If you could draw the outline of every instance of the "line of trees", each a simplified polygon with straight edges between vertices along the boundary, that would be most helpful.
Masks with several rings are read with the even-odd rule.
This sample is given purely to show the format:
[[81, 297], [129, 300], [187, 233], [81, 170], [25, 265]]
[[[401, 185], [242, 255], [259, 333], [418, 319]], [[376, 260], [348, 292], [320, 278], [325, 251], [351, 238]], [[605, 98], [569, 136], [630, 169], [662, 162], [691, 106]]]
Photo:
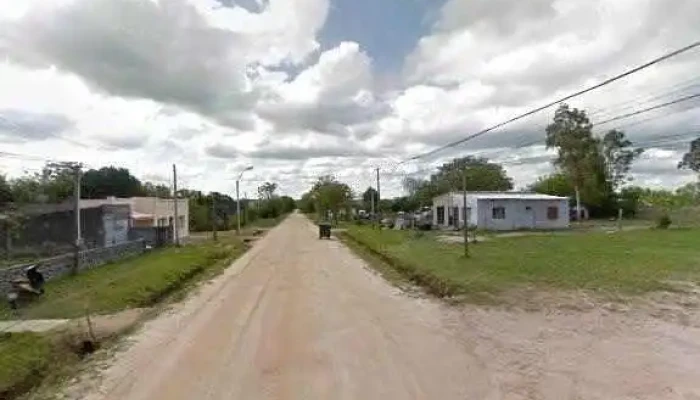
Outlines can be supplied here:
[[[0, 204], [8, 213], [10, 208], [14, 210], [23, 204], [38, 203], [60, 203], [73, 198], [74, 173], [72, 169], [73, 165], [48, 163], [44, 166], [40, 172], [18, 178], [8, 180], [4, 175], [0, 175]], [[84, 172], [81, 179], [81, 199], [96, 199], [110, 197], [153, 197], [168, 198], [172, 197], [172, 190], [169, 185], [140, 181], [128, 169], [111, 166], [98, 169], [91, 169]], [[216, 192], [206, 193], [196, 190], [183, 189], [178, 191], [178, 196], [189, 200], [189, 222], [191, 231], [199, 231], [212, 230], [214, 222], [219, 230], [233, 229], [236, 225], [236, 200], [228, 195]], [[254, 208], [252, 200], [241, 200], [241, 210], [247, 210], [245, 222], [253, 221], [258, 218], [275, 218], [292, 211], [297, 207], [292, 197], [276, 195], [277, 184], [268, 182], [258, 188], [259, 199]]]

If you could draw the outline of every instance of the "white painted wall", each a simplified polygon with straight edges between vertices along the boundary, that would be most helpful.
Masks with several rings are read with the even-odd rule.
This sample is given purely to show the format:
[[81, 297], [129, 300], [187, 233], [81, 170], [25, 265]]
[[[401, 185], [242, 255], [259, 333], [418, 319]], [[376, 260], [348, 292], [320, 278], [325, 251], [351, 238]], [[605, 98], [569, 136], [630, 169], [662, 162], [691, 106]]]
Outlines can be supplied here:
[[[541, 229], [564, 229], [569, 227], [569, 207], [567, 199], [554, 200], [510, 199], [493, 200], [487, 199], [479, 199], [477, 208], [478, 220], [476, 224], [480, 229], [496, 230]], [[505, 219], [493, 219], [493, 210], [496, 206], [505, 208]], [[548, 207], [556, 207], [558, 210], [558, 219], [548, 219]]]
[[[433, 225], [437, 226], [439, 225], [445, 227], [449, 226], [449, 214], [454, 207], [458, 207], [459, 209], [458, 227], [462, 227], [464, 222], [463, 203], [463, 195], [456, 193], [449, 193], [436, 197], [433, 201]], [[477, 215], [475, 210], [477, 205], [476, 199], [474, 197], [467, 195], [467, 207], [468, 209], [467, 214], [469, 222], [472, 225], [476, 224], [477, 220]], [[444, 207], [445, 213], [444, 224], [438, 224], [437, 207], [441, 206]]]
[[[468, 214], [469, 224], [474, 225], [482, 229], [495, 230], [543, 229], [564, 229], [569, 227], [569, 206], [568, 199], [490, 199], [467, 195]], [[433, 201], [433, 226], [449, 227], [449, 214], [454, 207], [459, 207], [458, 227], [463, 227], [463, 199], [460, 193], [449, 193], [436, 197]], [[493, 207], [505, 207], [505, 219], [493, 219]], [[548, 207], [558, 207], [558, 217], [555, 221], [548, 219]], [[438, 224], [438, 207], [444, 207], [445, 217], [442, 224]]]

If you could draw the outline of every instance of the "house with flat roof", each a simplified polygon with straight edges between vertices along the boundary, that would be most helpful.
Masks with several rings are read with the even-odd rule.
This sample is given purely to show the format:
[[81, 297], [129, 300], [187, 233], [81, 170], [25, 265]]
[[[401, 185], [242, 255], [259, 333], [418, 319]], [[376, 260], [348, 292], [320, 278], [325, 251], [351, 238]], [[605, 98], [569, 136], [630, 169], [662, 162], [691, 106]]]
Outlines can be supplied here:
[[440, 228], [463, 228], [465, 219], [471, 225], [480, 229], [501, 231], [527, 229], [567, 229], [570, 223], [569, 200], [567, 197], [554, 196], [536, 193], [518, 192], [467, 192], [467, 206], [465, 210], [463, 192], [450, 192], [433, 198], [433, 226]]

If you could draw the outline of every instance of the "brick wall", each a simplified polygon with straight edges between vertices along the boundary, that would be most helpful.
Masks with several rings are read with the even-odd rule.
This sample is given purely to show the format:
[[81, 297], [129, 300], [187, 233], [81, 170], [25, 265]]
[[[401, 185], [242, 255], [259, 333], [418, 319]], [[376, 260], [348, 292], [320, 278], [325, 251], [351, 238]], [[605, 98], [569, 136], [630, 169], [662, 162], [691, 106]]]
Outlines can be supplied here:
[[[86, 250], [80, 253], [80, 271], [88, 270], [125, 257], [143, 253], [145, 249], [144, 243], [141, 239], [109, 247]], [[73, 267], [74, 255], [70, 253], [59, 256], [39, 260], [40, 266], [39, 270], [47, 281], [71, 273]], [[19, 265], [0, 270], [0, 293], [5, 295], [11, 288], [11, 282], [15, 279], [26, 277], [24, 270], [29, 264]]]

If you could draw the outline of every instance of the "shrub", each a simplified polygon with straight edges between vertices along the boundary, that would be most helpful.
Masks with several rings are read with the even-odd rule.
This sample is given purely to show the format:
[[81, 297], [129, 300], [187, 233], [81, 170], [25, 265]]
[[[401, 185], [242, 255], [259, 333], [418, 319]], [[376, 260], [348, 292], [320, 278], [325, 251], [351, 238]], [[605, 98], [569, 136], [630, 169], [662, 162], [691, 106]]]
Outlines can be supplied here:
[[672, 222], [670, 217], [667, 213], [663, 213], [662, 215], [657, 218], [656, 227], [659, 229], [666, 229], [670, 226]]

